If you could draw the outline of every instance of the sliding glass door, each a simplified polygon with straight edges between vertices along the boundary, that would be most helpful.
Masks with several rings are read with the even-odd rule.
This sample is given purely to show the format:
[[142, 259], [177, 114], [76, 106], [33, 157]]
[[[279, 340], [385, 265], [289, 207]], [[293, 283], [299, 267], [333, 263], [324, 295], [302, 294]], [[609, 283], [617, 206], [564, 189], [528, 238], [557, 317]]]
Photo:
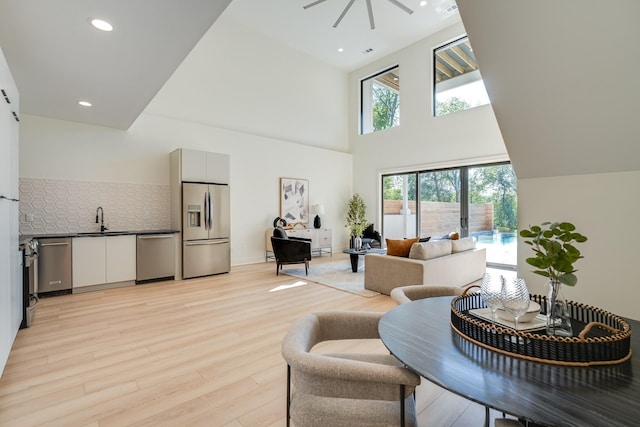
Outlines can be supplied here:
[[477, 238], [479, 247], [487, 248], [487, 264], [492, 267], [505, 268], [513, 268], [516, 264], [517, 198], [516, 178], [510, 163], [472, 166], [430, 171], [419, 171], [382, 176], [383, 200], [382, 213], [383, 220], [382, 231], [384, 238], [398, 239], [417, 237], [430, 237], [434, 239], [448, 238], [449, 233], [456, 231], [463, 237], [472, 236]]
[[515, 175], [510, 164], [469, 167], [469, 234], [475, 236], [478, 240], [478, 246], [487, 248], [487, 263], [492, 266], [497, 267], [515, 266], [517, 262], [516, 256], [517, 238], [517, 183]]
[[461, 225], [461, 182], [459, 169], [426, 172], [418, 173], [420, 183], [419, 190], [420, 209], [419, 220], [419, 237], [429, 237], [436, 238], [448, 236], [451, 231], [460, 231]]
[[417, 228], [416, 203], [416, 173], [409, 173], [407, 174], [402, 174], [383, 176], [382, 180], [383, 192], [382, 202], [383, 226], [382, 225], [384, 238], [397, 239], [415, 237]]

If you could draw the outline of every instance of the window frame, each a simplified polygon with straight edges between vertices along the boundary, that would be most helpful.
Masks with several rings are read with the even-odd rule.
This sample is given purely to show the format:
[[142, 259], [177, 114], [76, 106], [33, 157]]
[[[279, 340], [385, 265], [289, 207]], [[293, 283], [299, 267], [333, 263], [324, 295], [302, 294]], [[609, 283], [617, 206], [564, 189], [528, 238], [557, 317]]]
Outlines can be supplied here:
[[[365, 133], [365, 93], [364, 86], [366, 82], [374, 79], [379, 76], [383, 75], [400, 68], [400, 64], [396, 64], [361, 79], [359, 87], [360, 91], [359, 116], [359, 135], [365, 135], [400, 126], [400, 106], [398, 106], [398, 124], [385, 129], [373, 130], [373, 114], [370, 121], [371, 125], [371, 130]], [[400, 91], [399, 82], [397, 93], [400, 100]], [[371, 111], [373, 108], [371, 101], [369, 98], [369, 103]], [[368, 97], [371, 98], [371, 91], [368, 91]]]
[[[445, 43], [439, 45], [433, 48], [431, 57], [432, 63], [432, 117], [441, 117], [456, 112], [463, 111], [486, 105], [490, 105], [490, 100], [487, 93], [487, 102], [467, 107], [461, 110], [455, 111], [440, 115], [437, 114], [437, 96], [438, 92], [437, 88], [438, 84], [442, 84], [442, 82], [437, 82], [438, 70], [438, 66], [437, 53], [448, 48], [463, 44], [465, 40], [469, 42], [469, 47], [471, 48], [470, 40], [468, 34], [464, 34]], [[452, 81], [455, 79], [465, 80], [460, 84], [452, 85], [452, 87], [440, 92], [445, 92], [454, 88], [463, 86], [476, 81], [481, 81], [486, 95], [486, 89], [474, 54], [473, 59], [475, 62], [476, 70], [468, 71], [446, 80]], [[472, 76], [477, 74], [478, 78]]]

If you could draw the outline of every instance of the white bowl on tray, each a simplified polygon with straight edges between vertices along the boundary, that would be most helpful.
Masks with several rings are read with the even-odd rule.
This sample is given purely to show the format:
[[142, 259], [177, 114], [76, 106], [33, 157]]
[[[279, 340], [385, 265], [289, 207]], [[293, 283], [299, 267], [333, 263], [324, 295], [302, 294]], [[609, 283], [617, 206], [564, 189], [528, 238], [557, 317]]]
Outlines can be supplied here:
[[[535, 319], [540, 312], [541, 308], [539, 304], [531, 299], [529, 307], [526, 312], [519, 318], [518, 323], [526, 323], [530, 322]], [[513, 322], [514, 320], [513, 316], [509, 313], [502, 307], [499, 307], [496, 312], [498, 318], [508, 321]]]

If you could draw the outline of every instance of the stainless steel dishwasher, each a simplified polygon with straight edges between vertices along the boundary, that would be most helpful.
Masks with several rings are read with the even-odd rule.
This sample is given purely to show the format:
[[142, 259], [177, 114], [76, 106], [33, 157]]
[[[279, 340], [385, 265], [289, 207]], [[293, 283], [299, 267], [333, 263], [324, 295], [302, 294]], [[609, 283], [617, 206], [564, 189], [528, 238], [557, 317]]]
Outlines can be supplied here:
[[64, 291], [71, 291], [72, 287], [72, 247], [71, 238], [38, 238], [39, 246], [37, 266], [38, 277], [37, 284], [37, 294]]
[[137, 235], [136, 244], [136, 283], [143, 283], [162, 280], [170, 280], [175, 278], [175, 245], [174, 234], [143, 234]]

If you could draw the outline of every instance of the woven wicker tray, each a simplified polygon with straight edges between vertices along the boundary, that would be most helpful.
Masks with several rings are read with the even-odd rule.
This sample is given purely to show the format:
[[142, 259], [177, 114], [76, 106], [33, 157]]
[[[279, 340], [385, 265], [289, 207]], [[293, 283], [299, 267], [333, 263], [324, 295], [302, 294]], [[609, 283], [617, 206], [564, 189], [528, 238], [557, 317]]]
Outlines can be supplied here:
[[[621, 363], [631, 358], [630, 340], [631, 334], [630, 325], [621, 318], [605, 311], [597, 308], [570, 301], [568, 302], [574, 333], [578, 334], [573, 337], [559, 337], [546, 335], [545, 330], [533, 331], [519, 331], [497, 324], [493, 324], [470, 314], [469, 310], [485, 307], [479, 293], [471, 293], [454, 298], [451, 303], [451, 325], [454, 331], [473, 343], [497, 352], [524, 359], [544, 363], [573, 366], [607, 365]], [[542, 308], [542, 313], [546, 313], [546, 297], [538, 295], [531, 295], [531, 299], [539, 303]]]

